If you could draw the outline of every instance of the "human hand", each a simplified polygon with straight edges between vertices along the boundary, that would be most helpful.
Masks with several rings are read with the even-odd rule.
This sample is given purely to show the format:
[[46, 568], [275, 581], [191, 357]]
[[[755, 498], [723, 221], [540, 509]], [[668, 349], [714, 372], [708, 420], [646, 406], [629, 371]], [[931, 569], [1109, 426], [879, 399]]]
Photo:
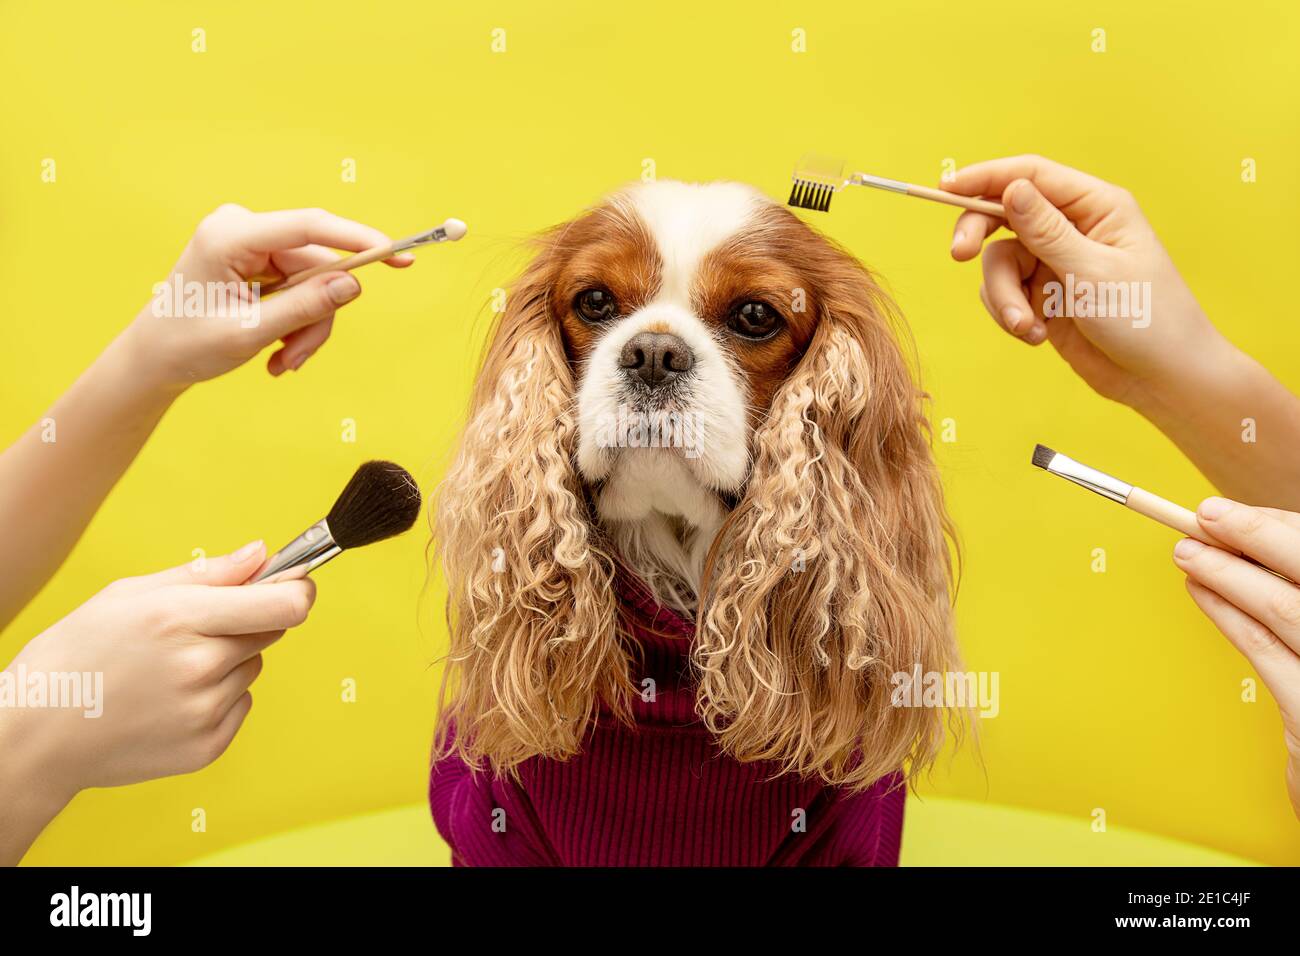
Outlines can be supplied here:
[[1181, 540], [1174, 551], [1175, 564], [1187, 574], [1187, 588], [1196, 604], [1251, 663], [1280, 706], [1288, 755], [1286, 779], [1293, 810], [1300, 819], [1300, 587], [1291, 582], [1300, 581], [1300, 514], [1267, 508], [1256, 508], [1221, 498], [1210, 498], [1201, 503], [1197, 513], [1199, 523], [1211, 536], [1292, 580], [1285, 580], [1242, 558], [1190, 539]]
[[[359, 296], [361, 288], [354, 275], [340, 271], [327, 272], [260, 302], [252, 299], [248, 283], [258, 278], [266, 282], [339, 258], [331, 249], [359, 251], [390, 243], [389, 237], [374, 229], [315, 208], [257, 213], [227, 203], [203, 219], [170, 274], [128, 330], [144, 377], [166, 387], [179, 388], [229, 372], [280, 339], [284, 345], [271, 356], [267, 368], [274, 376], [299, 367], [329, 338], [336, 309]], [[390, 267], [406, 267], [415, 260], [409, 253], [384, 260]], [[195, 308], [186, 303], [191, 289], [202, 289], [202, 301], [192, 298]]]
[[261, 652], [307, 618], [316, 591], [310, 579], [242, 586], [265, 559], [265, 548], [259, 541], [230, 555], [192, 563], [155, 574], [116, 581], [27, 644], [7, 669], [38, 675], [103, 675], [96, 716], [87, 716], [87, 708], [18, 708], [7, 714], [6, 737], [22, 751], [14, 765], [29, 765], [34, 783], [58, 797], [60, 807], [81, 789], [127, 784], [200, 769], [215, 760], [229, 746], [252, 706], [250, 686], [262, 669]]
[[[1098, 393], [1144, 412], [1159, 402], [1165, 383], [1178, 376], [1194, 381], [1200, 368], [1209, 371], [1231, 348], [1207, 318], [1131, 194], [1118, 186], [1038, 156], [1021, 156], [978, 163], [962, 169], [940, 187], [962, 195], [1000, 198], [1007, 211], [1007, 221], [968, 210], [957, 219], [951, 253], [959, 262], [978, 256], [985, 238], [1007, 225], [1017, 236], [992, 242], [983, 248], [981, 302], [1002, 328], [1033, 346], [1049, 340], [1074, 371]], [[1067, 289], [1092, 290], [1094, 304], [1104, 302], [1120, 315], [1088, 316], [1085, 301], [1066, 295]], [[1127, 304], [1121, 298], [1120, 283], [1126, 285]]]

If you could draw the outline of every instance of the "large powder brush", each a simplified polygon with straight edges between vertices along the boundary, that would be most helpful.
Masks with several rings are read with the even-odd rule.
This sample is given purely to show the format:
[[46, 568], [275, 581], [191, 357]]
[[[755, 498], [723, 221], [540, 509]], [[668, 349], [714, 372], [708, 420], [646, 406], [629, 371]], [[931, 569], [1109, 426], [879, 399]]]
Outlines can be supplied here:
[[254, 583], [276, 576], [282, 579], [301, 577], [345, 551], [375, 543], [405, 532], [415, 524], [421, 505], [421, 494], [415, 481], [405, 469], [391, 462], [377, 460], [364, 463], [358, 468], [326, 516], [270, 557], [249, 582]]

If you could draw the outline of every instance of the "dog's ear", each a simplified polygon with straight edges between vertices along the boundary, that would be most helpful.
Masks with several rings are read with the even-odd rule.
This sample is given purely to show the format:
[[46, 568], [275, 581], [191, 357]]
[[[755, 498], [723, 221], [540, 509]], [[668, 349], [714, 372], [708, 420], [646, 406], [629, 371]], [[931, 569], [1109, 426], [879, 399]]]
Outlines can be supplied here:
[[618, 713], [626, 712], [629, 692], [626, 651], [617, 636], [612, 560], [599, 544], [573, 460], [576, 431], [573, 378], [548, 301], [551, 278], [545, 249], [514, 287], [492, 333], [457, 454], [437, 496], [434, 536], [448, 591], [447, 613], [451, 644], [442, 690], [437, 747], [444, 752], [452, 744], [473, 767], [486, 761], [496, 773], [511, 771], [532, 755], [560, 759], [576, 754], [601, 699]]
[[893, 307], [863, 266], [820, 238], [815, 290], [820, 318], [808, 351], [774, 397], [768, 418], [755, 432], [752, 471], [745, 496], [718, 536], [710, 555], [705, 608], [693, 654], [699, 676], [701, 714], [726, 751], [740, 760], [775, 760], [787, 771], [818, 775], [829, 784], [860, 789], [907, 765], [913, 773], [930, 763], [943, 743], [944, 714], [941, 710], [893, 705], [895, 675], [953, 670], [958, 658], [952, 626], [950, 532], [919, 391], [900, 348]]

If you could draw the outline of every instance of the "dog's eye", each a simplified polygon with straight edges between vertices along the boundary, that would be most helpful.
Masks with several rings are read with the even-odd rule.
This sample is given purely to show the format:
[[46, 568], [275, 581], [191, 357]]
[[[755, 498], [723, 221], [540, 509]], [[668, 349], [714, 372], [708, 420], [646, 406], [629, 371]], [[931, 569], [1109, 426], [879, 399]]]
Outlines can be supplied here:
[[765, 339], [776, 332], [782, 321], [780, 314], [771, 306], [762, 301], [749, 301], [740, 305], [733, 310], [728, 321], [728, 326], [741, 336], [752, 339]]
[[579, 293], [574, 300], [574, 310], [583, 320], [593, 323], [597, 323], [609, 320], [617, 315], [617, 304], [612, 294], [607, 290], [600, 288], [590, 288]]

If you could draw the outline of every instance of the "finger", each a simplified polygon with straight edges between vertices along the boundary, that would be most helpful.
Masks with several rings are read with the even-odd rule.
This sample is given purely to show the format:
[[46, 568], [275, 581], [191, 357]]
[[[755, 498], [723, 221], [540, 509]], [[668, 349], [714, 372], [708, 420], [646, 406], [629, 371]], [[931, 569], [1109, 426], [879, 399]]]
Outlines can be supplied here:
[[1003, 329], [1022, 339], [1035, 327], [1036, 321], [1022, 284], [1033, 272], [1038, 263], [1035, 257], [1017, 240], [1008, 239], [990, 243], [982, 255], [983, 278], [989, 308]]
[[246, 582], [263, 562], [267, 553], [263, 540], [258, 539], [226, 555], [211, 557], [201, 554], [186, 564], [148, 575], [126, 580], [119, 584], [130, 586], [134, 590], [143, 590], [169, 585], [183, 584], [213, 586], [234, 586]]
[[1300, 581], [1300, 529], [1277, 518], [1263, 510], [1220, 497], [1212, 497], [1204, 500], [1196, 511], [1199, 524], [1216, 539], [1255, 559], [1268, 568], [1288, 577], [1293, 581]]
[[274, 251], [270, 255], [270, 260], [280, 276], [286, 276], [335, 261], [339, 258], [338, 253], [323, 246], [314, 244], [295, 248]]
[[1175, 564], [1197, 582], [1209, 588], [1273, 632], [1294, 651], [1300, 652], [1300, 588], [1239, 557], [1189, 538], [1179, 541], [1174, 553]]
[[1060, 209], [1051, 202], [1028, 179], [1016, 179], [1003, 192], [1003, 203], [1006, 208], [1008, 223], [1025, 247], [1059, 274], [1083, 270], [1095, 245], [1082, 234]]
[[978, 212], [969, 210], [964, 212], [958, 217], [954, 230], [951, 251], [952, 257], [958, 261], [967, 261], [978, 254], [986, 237], [990, 236], [1005, 223], [1003, 219]]
[[268, 344], [306, 326], [331, 318], [336, 309], [360, 296], [361, 288], [355, 277], [345, 272], [331, 272], [317, 276], [259, 303], [257, 322], [260, 336]]
[[286, 371], [296, 371], [311, 357], [330, 336], [334, 320], [333, 316], [292, 332], [284, 339], [283, 348], [273, 353], [268, 361], [268, 371], [276, 377]]
[[1284, 523], [1293, 528], [1300, 530], [1300, 514], [1271, 507], [1258, 507], [1259, 510]]
[[1283, 709], [1290, 713], [1300, 712], [1300, 658], [1271, 631], [1213, 591], [1189, 578], [1186, 587], [1197, 605], [1240, 652], [1247, 658]]
[[282, 629], [253, 634], [226, 636], [205, 636], [203, 640], [206, 646], [215, 649], [215, 653], [219, 660], [213, 667], [213, 674], [224, 674], [257, 656], [280, 640], [286, 632]]
[[[283, 278], [308, 269], [341, 261], [344, 257], [337, 252], [321, 245], [310, 245], [294, 249], [280, 250], [270, 254], [270, 259], [278, 274], [276, 278]], [[409, 266], [414, 262], [414, 256], [408, 252], [384, 261], [389, 267], [402, 268]]]
[[[369, 226], [340, 217], [321, 209], [296, 209], [261, 213], [251, 213], [239, 223], [241, 243], [247, 247], [261, 252], [271, 252], [314, 244], [356, 252], [391, 244], [392, 240], [382, 232]], [[414, 260], [410, 254], [401, 254], [384, 261], [398, 267], [408, 265]]]
[[235, 588], [210, 588], [180, 584], [175, 598], [186, 610], [193, 632], [206, 636], [252, 635], [264, 632], [283, 630], [298, 626], [306, 620], [315, 599], [315, 586], [309, 577], [298, 580], [259, 584], [255, 586]]
[[1099, 178], [1040, 156], [1022, 155], [975, 163], [961, 168], [950, 178], [941, 184], [941, 188], [966, 196], [1000, 197], [1011, 183], [1018, 179], [1026, 179], [1034, 183], [1049, 200], [1058, 207], [1077, 203], [1090, 196], [1100, 196], [1118, 188]]
[[217, 760], [227, 750], [247, 717], [252, 705], [252, 693], [246, 690], [236, 701], [213, 732], [208, 751], [209, 762]]
[[260, 653], [243, 661], [231, 669], [218, 684], [215, 690], [219, 709], [223, 714], [231, 709], [248, 690], [263, 670], [264, 659]]

